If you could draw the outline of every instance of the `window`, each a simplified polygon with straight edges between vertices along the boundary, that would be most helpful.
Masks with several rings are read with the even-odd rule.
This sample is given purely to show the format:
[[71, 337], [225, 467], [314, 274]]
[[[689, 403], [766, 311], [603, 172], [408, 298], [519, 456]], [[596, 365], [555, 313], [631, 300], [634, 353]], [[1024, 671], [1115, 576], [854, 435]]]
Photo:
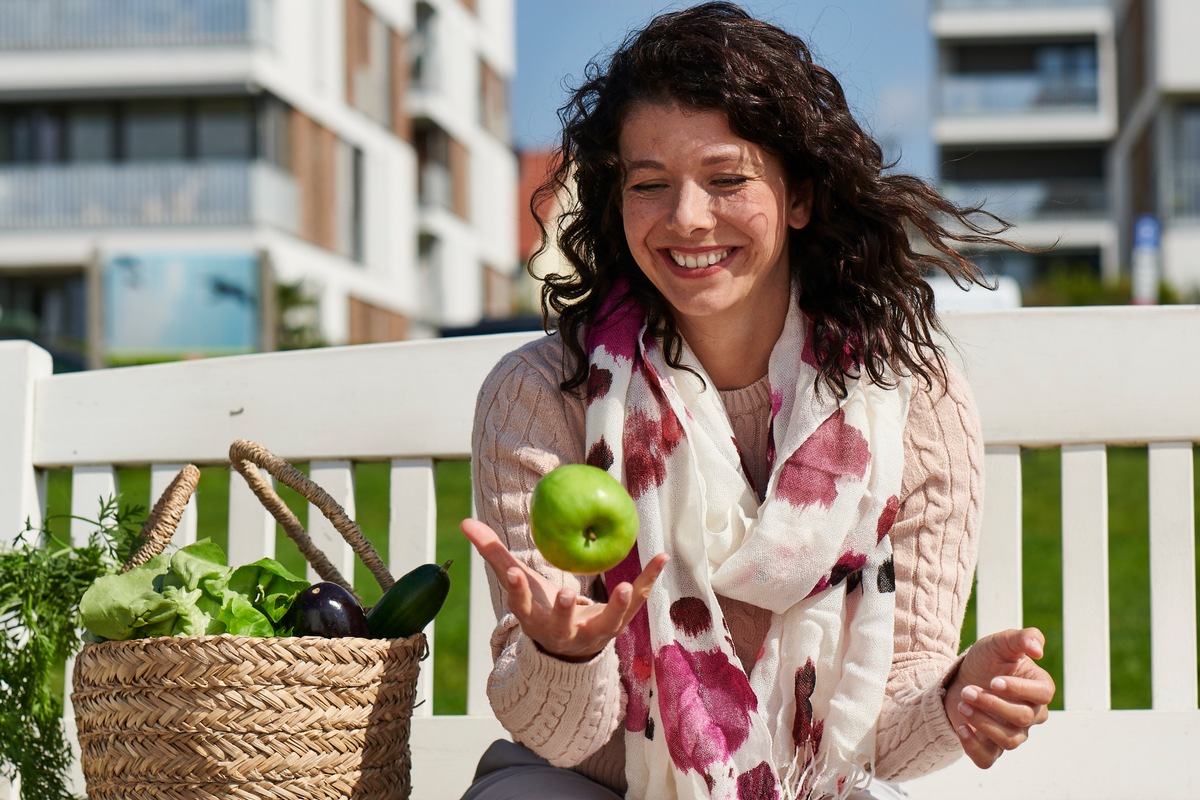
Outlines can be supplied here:
[[508, 141], [510, 126], [508, 88], [507, 82], [485, 61], [480, 60], [480, 119], [484, 128], [503, 141]]
[[72, 161], [100, 162], [114, 160], [116, 152], [116, 118], [113, 106], [101, 104], [74, 106], [67, 115], [67, 158]]
[[441, 245], [437, 238], [427, 233], [421, 233], [418, 240], [417, 279], [418, 283], [419, 313], [423, 319], [433, 321], [440, 320], [443, 309], [443, 299], [441, 281]]
[[1183, 105], [1178, 109], [1174, 135], [1176, 139], [1175, 150], [1177, 164], [1175, 170], [1176, 188], [1173, 209], [1177, 215], [1195, 218], [1200, 216], [1200, 104]]
[[121, 138], [121, 150], [124, 160], [133, 161], [183, 159], [187, 156], [187, 122], [183, 101], [133, 102], [127, 107]]
[[257, 120], [258, 129], [257, 140], [257, 155], [264, 160], [286, 170], [291, 170], [290, 108], [284, 102], [273, 96], [265, 95], [259, 100]]
[[363, 152], [357, 148], [353, 149], [352, 163], [350, 216], [351, 256], [355, 261], [363, 262], [365, 254], [364, 230], [365, 220], [364, 197], [365, 167], [365, 160]]
[[0, 156], [4, 162], [19, 164], [54, 163], [62, 160], [64, 145], [64, 123], [61, 109], [51, 106], [14, 106], [7, 109], [2, 118], [3, 129], [0, 133]]
[[67, 369], [82, 369], [85, 365], [85, 344], [87, 315], [85, 282], [81, 272], [48, 270], [33, 274], [0, 272], [0, 336], [32, 339], [53, 352], [55, 371]]
[[434, 9], [427, 3], [417, 3], [415, 24], [412, 40], [412, 60], [411, 79], [414, 87], [431, 87], [436, 85], [436, 67], [435, 63], [436, 51], [435, 35], [436, 21]]
[[196, 108], [196, 157], [202, 159], [232, 158], [246, 160], [255, 156], [255, 144], [254, 115], [249, 97], [198, 101]]

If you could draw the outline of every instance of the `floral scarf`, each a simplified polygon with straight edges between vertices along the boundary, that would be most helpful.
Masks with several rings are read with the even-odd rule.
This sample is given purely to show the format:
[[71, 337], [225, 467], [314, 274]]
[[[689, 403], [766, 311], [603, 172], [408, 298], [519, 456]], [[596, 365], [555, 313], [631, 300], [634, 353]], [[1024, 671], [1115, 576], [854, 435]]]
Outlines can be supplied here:
[[[634, 498], [640, 518], [639, 541], [627, 559], [604, 576], [610, 591], [622, 580], [632, 581], [649, 557], [666, 550], [672, 557], [645, 605], [616, 643], [627, 706], [625, 728], [628, 798], [724, 798], [750, 800], [838, 797], [869, 780], [874, 754], [874, 734], [892, 656], [895, 580], [888, 532], [897, 512], [903, 459], [902, 433], [911, 389], [907, 379], [888, 391], [864, 379], [850, 380], [844, 401], [815, 388], [817, 374], [805, 319], [793, 303], [768, 365], [771, 396], [770, 479], [761, 502], [747, 477], [727, 413], [711, 381], [667, 366], [660, 342], [649, 333], [638, 305], [620, 285], [611, 295], [585, 342], [590, 359], [586, 420], [587, 460], [621, 480]], [[718, 594], [773, 611], [765, 643], [749, 676], [741, 665], [717, 600]], [[705, 374], [686, 346], [683, 363]]]

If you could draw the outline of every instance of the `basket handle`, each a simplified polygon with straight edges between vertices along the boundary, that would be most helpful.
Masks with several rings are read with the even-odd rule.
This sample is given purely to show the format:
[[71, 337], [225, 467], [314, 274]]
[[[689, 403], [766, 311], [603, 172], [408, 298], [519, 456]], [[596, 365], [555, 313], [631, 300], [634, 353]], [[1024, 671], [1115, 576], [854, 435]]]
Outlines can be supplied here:
[[260, 466], [282, 483], [302, 495], [320, 510], [351, 547], [372, 574], [384, 592], [391, 588], [395, 581], [375, 549], [365, 537], [359, 527], [327, 492], [288, 463], [255, 442], [240, 438], [231, 444], [229, 452], [231, 464], [245, 479], [253, 492], [281, 525], [319, 575], [326, 581], [338, 583], [355, 595], [353, 586], [314, 544], [295, 516], [256, 468]]
[[194, 465], [187, 463], [171, 481], [155, 504], [143, 525], [139, 537], [143, 544], [138, 550], [123, 566], [119, 572], [124, 573], [146, 562], [161, 553], [173, 536], [188, 502], [196, 489], [201, 471]]

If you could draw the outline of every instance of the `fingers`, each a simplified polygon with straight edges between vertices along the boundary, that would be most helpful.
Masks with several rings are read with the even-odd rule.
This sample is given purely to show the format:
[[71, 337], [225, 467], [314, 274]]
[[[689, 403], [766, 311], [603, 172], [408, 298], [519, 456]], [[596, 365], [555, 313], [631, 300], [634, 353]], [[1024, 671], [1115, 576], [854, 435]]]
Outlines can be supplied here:
[[983, 738], [1002, 749], [1011, 750], [1024, 743], [1028, 738], [1030, 726], [1037, 723], [1038, 709], [1023, 703], [1011, 703], [977, 687], [970, 686], [963, 689], [957, 710], [975, 732], [977, 738]]
[[481, 521], [469, 518], [463, 520], [460, 524], [460, 529], [466, 537], [499, 577], [505, 574], [511, 568], [521, 568], [521, 563], [513, 556], [493, 529]]
[[1033, 627], [1022, 629], [1010, 629], [1002, 631], [987, 637], [988, 643], [998, 657], [1007, 661], [1017, 661], [1026, 656], [1035, 659], [1040, 659], [1044, 656], [1045, 638], [1039, 629]]
[[1055, 683], [1048, 673], [1038, 668], [1033, 677], [1007, 676], [998, 676], [992, 679], [988, 687], [989, 691], [1011, 701], [1016, 701], [1032, 705], [1048, 705], [1053, 699], [1055, 692]]
[[624, 582], [615, 587], [604, 608], [594, 621], [597, 630], [609, 630], [613, 638], [623, 631], [648, 599], [653, 585], [661, 573], [669, 558], [666, 554], [658, 554], [649, 562], [632, 584]]
[[964, 751], [976, 766], [986, 769], [993, 765], [1003, 752], [1003, 749], [986, 737], [964, 724], [959, 726], [956, 731], [958, 735]]

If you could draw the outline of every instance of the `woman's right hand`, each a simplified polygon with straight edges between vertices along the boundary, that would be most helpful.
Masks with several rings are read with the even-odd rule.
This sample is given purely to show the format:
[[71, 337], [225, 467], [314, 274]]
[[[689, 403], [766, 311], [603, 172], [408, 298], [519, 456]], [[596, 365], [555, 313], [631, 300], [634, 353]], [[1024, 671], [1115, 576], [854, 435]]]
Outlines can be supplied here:
[[476, 519], [465, 519], [461, 525], [462, 532], [494, 571], [507, 595], [509, 610], [517, 620], [523, 632], [545, 652], [562, 660], [579, 662], [590, 660], [625, 629], [649, 596], [650, 589], [670, 557], [664, 553], [654, 556], [633, 583], [623, 582], [616, 587], [606, 603], [580, 602], [575, 588], [556, 588], [543, 576], [513, 556], [492, 528]]

